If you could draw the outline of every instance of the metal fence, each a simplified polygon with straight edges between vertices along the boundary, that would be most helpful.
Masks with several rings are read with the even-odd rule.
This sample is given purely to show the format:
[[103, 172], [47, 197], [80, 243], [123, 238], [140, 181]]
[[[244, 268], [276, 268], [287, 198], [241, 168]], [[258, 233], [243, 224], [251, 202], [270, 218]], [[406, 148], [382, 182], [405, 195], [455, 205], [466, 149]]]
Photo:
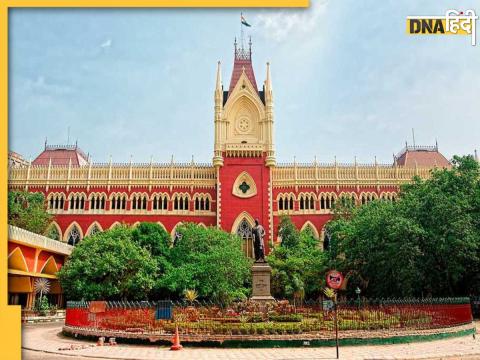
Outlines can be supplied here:
[[[310, 333], [334, 330], [334, 314], [329, 304], [324, 301], [314, 301], [291, 305], [287, 300], [264, 304], [248, 301], [235, 303], [228, 307], [223, 307], [207, 302], [174, 302], [167, 300], [158, 302], [143, 301], [137, 302], [120, 301], [98, 302], [68, 302], [66, 312], [66, 325], [75, 327], [136, 332], [172, 333], [177, 324], [181, 333], [200, 334], [253, 335]], [[337, 308], [340, 331], [365, 330], [414, 329], [429, 329], [454, 326], [470, 323], [473, 319], [469, 298], [443, 298], [439, 299], [367, 299], [339, 302]]]

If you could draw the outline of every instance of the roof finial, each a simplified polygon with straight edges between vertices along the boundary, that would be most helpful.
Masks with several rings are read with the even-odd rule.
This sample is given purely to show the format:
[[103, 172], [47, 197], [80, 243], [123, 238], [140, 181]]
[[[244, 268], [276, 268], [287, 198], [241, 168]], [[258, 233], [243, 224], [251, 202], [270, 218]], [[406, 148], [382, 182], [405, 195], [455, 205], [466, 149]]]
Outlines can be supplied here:
[[45, 137], [45, 151], [47, 148], [47, 137]]
[[222, 86], [221, 69], [221, 63], [219, 60], [217, 63], [217, 67], [216, 84], [216, 90], [221, 90]]
[[270, 71], [270, 64], [268, 61], [266, 64], [267, 69], [266, 74], [265, 86], [265, 90], [268, 91], [272, 90], [271, 80]]
[[479, 161], [477, 149], [475, 149], [474, 152], [474, 157], [477, 162]]
[[435, 149], [438, 153], [438, 141], [436, 137], [435, 142]]

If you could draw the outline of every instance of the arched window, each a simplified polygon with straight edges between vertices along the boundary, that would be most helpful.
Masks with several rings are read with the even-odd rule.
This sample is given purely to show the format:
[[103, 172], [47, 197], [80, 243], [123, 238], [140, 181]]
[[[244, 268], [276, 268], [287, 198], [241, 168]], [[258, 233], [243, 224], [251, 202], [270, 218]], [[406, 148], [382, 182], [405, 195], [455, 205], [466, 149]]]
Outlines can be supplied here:
[[115, 193], [110, 196], [110, 209], [113, 210], [125, 210], [126, 208], [127, 195], [123, 193], [124, 194], [117, 194]]
[[194, 204], [195, 208], [195, 211], [209, 211], [210, 209], [210, 204], [209, 195], [207, 194], [197, 194], [194, 196], [195, 200]]
[[93, 194], [91, 195], [90, 196], [90, 210], [104, 210], [105, 208], [106, 198], [106, 194]]
[[146, 194], [142, 194], [134, 193], [131, 196], [131, 209], [134, 210], [146, 210], [147, 208], [147, 204], [148, 200]]
[[302, 210], [314, 210], [315, 208], [315, 199], [314, 194], [310, 193], [305, 194], [301, 193], [299, 197], [299, 209]]
[[153, 210], [168, 210], [168, 198], [167, 194], [160, 194], [162, 195], [157, 194], [153, 196], [153, 198], [152, 202], [153, 202], [152, 206]]
[[[294, 206], [295, 196], [292, 194], [287, 193], [283, 194], [279, 194], [277, 197], [278, 207], [277, 205], [278, 211], [285, 211], [294, 210]], [[301, 199], [299, 199], [299, 202], [304, 201]]]
[[52, 193], [54, 194], [50, 194], [47, 202], [47, 206], [48, 210], [62, 210], [64, 209], [65, 199], [65, 195], [62, 193]]
[[98, 223], [94, 223], [91, 227], [87, 235], [92, 236], [96, 234], [101, 232], [102, 231], [97, 224]]
[[70, 245], [75, 246], [81, 239], [80, 231], [79, 230], [76, 225], [73, 225], [68, 235], [67, 242]]
[[236, 233], [243, 241], [242, 245], [244, 252], [248, 257], [253, 258], [253, 241], [252, 228], [248, 221], [246, 219], [242, 219], [242, 220], [238, 226]]
[[177, 193], [173, 195], [174, 210], [189, 210], [189, 198], [188, 194], [177, 194]]
[[70, 195], [69, 210], [84, 210], [85, 206], [86, 195], [82, 193], [75, 193]]

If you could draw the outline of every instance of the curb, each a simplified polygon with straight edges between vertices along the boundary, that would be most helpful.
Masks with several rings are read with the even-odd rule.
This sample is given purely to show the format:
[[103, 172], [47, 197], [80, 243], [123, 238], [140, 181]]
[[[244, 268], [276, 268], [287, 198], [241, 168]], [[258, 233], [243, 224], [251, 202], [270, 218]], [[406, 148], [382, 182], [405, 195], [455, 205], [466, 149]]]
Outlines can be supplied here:
[[[199, 342], [182, 340], [182, 344], [186, 347], [197, 348], [265, 348], [288, 348], [297, 347], [301, 348], [314, 347], [331, 347], [335, 346], [335, 339], [313, 339], [292, 339], [288, 340], [278, 339], [251, 340], [243, 339], [207, 340]], [[384, 338], [375, 337], [369, 338], [345, 338], [339, 339], [339, 345], [344, 346], [383, 345], [400, 344], [441, 340], [457, 337], [461, 337], [475, 334], [477, 328], [473, 327], [472, 328], [448, 332], [443, 332], [432, 334], [403, 335]], [[74, 332], [74, 329], [67, 329], [63, 328], [62, 334], [68, 337], [73, 337], [76, 339], [87, 339], [94, 340], [101, 336], [112, 336], [107, 334], [95, 334], [84, 335]], [[118, 334], [114, 334], [118, 342], [127, 344], [147, 344], [152, 342], [146, 339], [136, 338], [123, 338]], [[154, 342], [158, 345], [170, 345], [171, 341], [161, 339]]]

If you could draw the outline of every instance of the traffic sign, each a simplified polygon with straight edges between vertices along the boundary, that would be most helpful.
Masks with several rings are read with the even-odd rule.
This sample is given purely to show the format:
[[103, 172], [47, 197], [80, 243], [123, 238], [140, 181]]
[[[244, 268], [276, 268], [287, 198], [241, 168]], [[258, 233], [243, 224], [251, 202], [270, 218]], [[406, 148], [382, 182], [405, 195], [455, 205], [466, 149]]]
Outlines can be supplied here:
[[336, 290], [340, 289], [343, 283], [344, 279], [342, 273], [336, 270], [332, 270], [328, 272], [326, 277], [327, 285], [331, 288]]

